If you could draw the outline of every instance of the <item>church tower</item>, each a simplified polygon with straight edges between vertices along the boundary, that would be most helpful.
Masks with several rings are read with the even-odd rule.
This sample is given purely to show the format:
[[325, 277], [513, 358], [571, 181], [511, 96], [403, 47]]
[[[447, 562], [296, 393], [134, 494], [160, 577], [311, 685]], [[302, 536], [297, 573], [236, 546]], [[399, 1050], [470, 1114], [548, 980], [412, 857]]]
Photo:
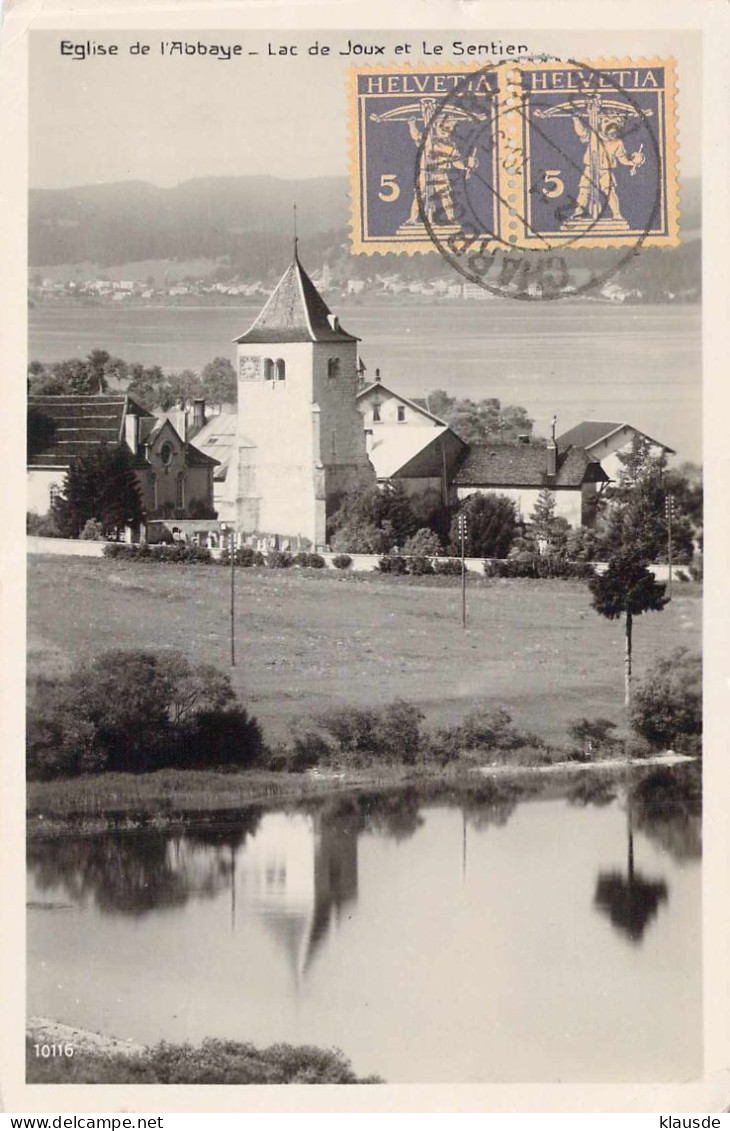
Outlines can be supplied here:
[[299, 261], [295, 243], [295, 257], [250, 329], [234, 340], [238, 347], [238, 465], [237, 528], [243, 533], [305, 539], [315, 547], [326, 543], [326, 521], [344, 492], [363, 480], [375, 482], [374, 470], [367, 457], [362, 417], [355, 404], [358, 390], [357, 338], [346, 332], [324, 302]]

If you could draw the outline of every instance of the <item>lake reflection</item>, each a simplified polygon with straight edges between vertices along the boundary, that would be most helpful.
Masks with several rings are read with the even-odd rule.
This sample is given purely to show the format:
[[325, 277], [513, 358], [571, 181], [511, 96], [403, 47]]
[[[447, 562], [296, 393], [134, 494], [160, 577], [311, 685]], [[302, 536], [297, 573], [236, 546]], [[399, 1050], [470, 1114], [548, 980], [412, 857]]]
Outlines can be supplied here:
[[139, 1040], [195, 1040], [214, 1035], [264, 1044], [278, 1040], [340, 1046], [360, 1073], [375, 1072], [391, 1081], [594, 1080], [666, 1080], [690, 1077], [700, 1070], [699, 818], [696, 801], [663, 772], [645, 775], [630, 790], [607, 781], [576, 782], [565, 797], [530, 797], [514, 786], [491, 785], [429, 799], [415, 790], [344, 797], [287, 811], [250, 810], [231, 826], [183, 835], [129, 834], [29, 844], [29, 1011]]

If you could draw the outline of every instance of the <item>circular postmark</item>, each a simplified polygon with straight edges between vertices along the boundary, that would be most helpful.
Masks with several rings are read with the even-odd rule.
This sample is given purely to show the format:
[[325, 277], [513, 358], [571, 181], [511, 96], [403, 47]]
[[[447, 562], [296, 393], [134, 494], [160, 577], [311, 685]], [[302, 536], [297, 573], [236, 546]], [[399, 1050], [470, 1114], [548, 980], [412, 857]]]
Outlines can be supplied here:
[[[642, 105], [620, 80], [631, 70], [616, 71], [547, 55], [494, 64], [463, 74], [450, 93], [430, 108], [416, 154], [415, 189], [420, 219], [432, 243], [448, 263], [467, 280], [497, 295], [527, 300], [570, 298], [602, 287], [637, 255], [655, 226], [662, 209], [662, 159], [656, 130], [648, 127], [653, 110]], [[556, 70], [577, 80], [571, 89], [545, 89], [546, 79]], [[628, 182], [640, 176], [640, 193], [629, 193]], [[629, 203], [630, 218], [624, 217], [624, 199]]]

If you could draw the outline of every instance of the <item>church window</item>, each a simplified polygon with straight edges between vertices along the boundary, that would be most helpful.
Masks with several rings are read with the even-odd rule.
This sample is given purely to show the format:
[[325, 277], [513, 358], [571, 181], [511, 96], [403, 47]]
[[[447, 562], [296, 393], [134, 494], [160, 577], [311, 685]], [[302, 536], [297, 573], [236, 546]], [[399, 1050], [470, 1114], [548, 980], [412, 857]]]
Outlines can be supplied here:
[[399, 405], [397, 408], [397, 418], [398, 422], [405, 422], [406, 417], [405, 416], [405, 406]]
[[275, 374], [275, 368], [274, 361], [267, 357], [264, 361], [264, 379], [268, 381], [274, 380]]
[[286, 379], [286, 365], [283, 359], [279, 358], [276, 362], [276, 376], [277, 380], [282, 381]]
[[374, 422], [378, 422], [381, 420], [380, 411], [380, 403], [374, 403], [372, 407], [372, 418]]
[[341, 361], [338, 357], [328, 358], [328, 378], [336, 378], [340, 376], [341, 372]]
[[181, 473], [177, 476], [176, 483], [176, 507], [182, 509], [185, 505], [185, 477], [183, 473]]
[[59, 484], [54, 482], [50, 485], [49, 492], [49, 498], [52, 506], [58, 498], [59, 498], [61, 494], [61, 490]]
[[173, 460], [174, 451], [171, 443], [165, 440], [160, 449], [160, 459], [164, 466], [169, 466]]

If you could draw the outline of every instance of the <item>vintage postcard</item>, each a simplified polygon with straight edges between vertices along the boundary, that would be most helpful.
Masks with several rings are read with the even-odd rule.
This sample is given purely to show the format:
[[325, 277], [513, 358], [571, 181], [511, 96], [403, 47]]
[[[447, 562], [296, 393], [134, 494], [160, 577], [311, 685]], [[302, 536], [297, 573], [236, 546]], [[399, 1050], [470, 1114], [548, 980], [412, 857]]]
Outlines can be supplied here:
[[395, 10], [381, 4], [208, 7], [9, 9], [4, 26], [1, 77], [6, 174], [3, 380], [8, 521], [4, 568], [4, 898], [12, 916], [7, 949], [2, 1101], [10, 1112], [335, 1110], [720, 1112], [728, 1105], [726, 739], [728, 633], [722, 581], [728, 543], [723, 468], [727, 128], [726, 11], [634, 7], [465, 6], [441, 2]]

